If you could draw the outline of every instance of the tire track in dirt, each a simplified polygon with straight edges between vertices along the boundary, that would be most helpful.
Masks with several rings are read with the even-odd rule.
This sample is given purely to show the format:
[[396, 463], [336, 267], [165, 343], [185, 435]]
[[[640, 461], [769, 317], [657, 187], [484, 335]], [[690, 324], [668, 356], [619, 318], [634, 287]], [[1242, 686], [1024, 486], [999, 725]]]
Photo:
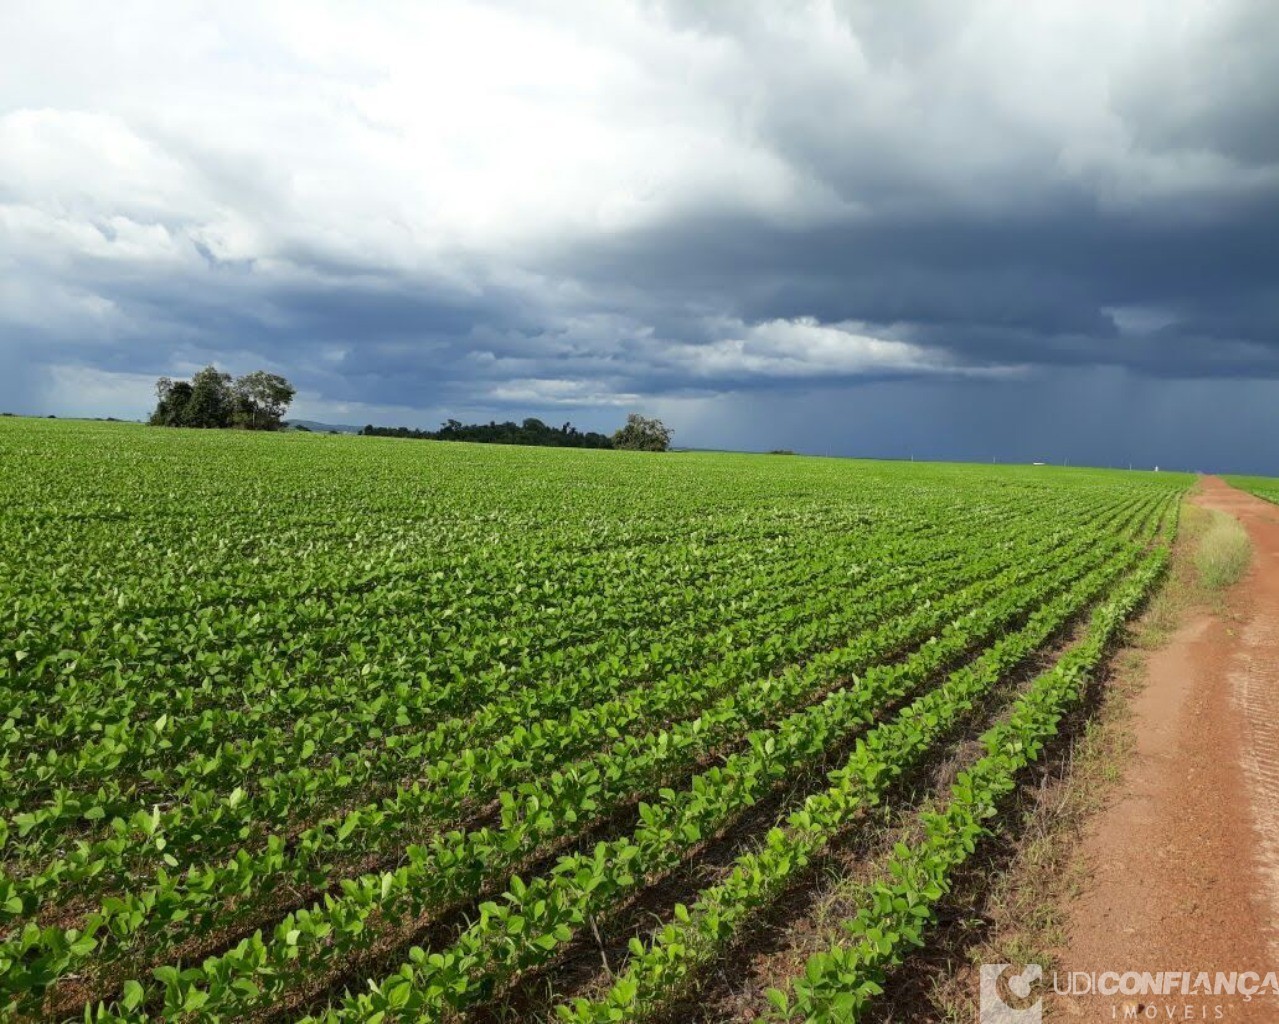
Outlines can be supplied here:
[[[1249, 574], [1227, 595], [1227, 615], [1194, 614], [1146, 664], [1147, 686], [1132, 704], [1136, 751], [1111, 805], [1096, 817], [1082, 841], [1082, 856], [1089, 876], [1071, 910], [1068, 943], [1058, 959], [1064, 971], [1253, 971], [1262, 976], [1279, 968], [1279, 702], [1279, 507], [1232, 488], [1209, 476], [1194, 499], [1200, 506], [1230, 513], [1246, 527], [1254, 549]], [[1167, 1020], [1279, 1022], [1279, 998], [1153, 996], [1050, 997], [1053, 1019], [1074, 1021]]]
[[[1279, 698], [1279, 563], [1279, 507], [1223, 485], [1206, 489], [1200, 504], [1235, 516], [1246, 527], [1253, 544], [1253, 569], [1242, 585], [1247, 621], [1237, 635], [1237, 649], [1230, 663], [1230, 682], [1235, 705], [1242, 718], [1243, 739], [1241, 757], [1258, 844], [1257, 859], [1262, 884], [1270, 903], [1272, 921], [1279, 920], [1279, 719], [1276, 715], [1276, 702]], [[1273, 927], [1268, 937], [1271, 960], [1279, 965], [1279, 935]]]

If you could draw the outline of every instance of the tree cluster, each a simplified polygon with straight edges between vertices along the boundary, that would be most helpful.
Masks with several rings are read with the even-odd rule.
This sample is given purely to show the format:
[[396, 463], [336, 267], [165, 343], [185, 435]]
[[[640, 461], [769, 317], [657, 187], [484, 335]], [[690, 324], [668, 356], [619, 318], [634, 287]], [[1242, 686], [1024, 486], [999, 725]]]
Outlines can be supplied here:
[[437, 431], [368, 425], [360, 431], [361, 435], [448, 441], [461, 441], [498, 444], [605, 449], [616, 448], [655, 451], [666, 451], [669, 447], [672, 431], [658, 420], [630, 414], [626, 425], [611, 436], [594, 432], [583, 432], [567, 422], [561, 427], [553, 427], [536, 418], [527, 418], [520, 423], [491, 421], [487, 424], [465, 424], [450, 418]]
[[296, 393], [294, 387], [282, 376], [258, 370], [235, 379], [211, 365], [199, 371], [188, 381], [160, 377], [156, 384], [157, 405], [149, 420], [152, 425], [203, 428], [236, 428], [252, 430], [276, 430], [281, 428], [282, 418]]

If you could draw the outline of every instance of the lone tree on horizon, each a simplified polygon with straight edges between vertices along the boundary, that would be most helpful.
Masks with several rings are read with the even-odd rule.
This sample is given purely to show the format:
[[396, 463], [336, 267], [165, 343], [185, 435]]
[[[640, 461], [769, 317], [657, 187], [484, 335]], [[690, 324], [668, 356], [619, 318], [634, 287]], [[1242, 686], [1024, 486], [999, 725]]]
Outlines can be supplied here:
[[626, 424], [613, 435], [612, 441], [615, 448], [648, 451], [668, 451], [674, 431], [656, 418], [647, 418], [637, 413], [629, 413]]
[[283, 416], [297, 391], [283, 376], [258, 370], [236, 379], [211, 364], [196, 373], [190, 381], [160, 377], [156, 383], [157, 405], [149, 420], [151, 425], [217, 429], [235, 427], [251, 430], [280, 430]]

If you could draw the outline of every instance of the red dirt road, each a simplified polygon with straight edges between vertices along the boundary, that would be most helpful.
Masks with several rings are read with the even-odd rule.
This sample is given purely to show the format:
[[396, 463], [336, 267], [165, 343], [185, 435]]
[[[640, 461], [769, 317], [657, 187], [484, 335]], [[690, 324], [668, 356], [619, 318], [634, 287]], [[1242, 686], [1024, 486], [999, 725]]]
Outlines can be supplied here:
[[[1228, 615], [1197, 614], [1147, 662], [1147, 685], [1133, 706], [1137, 750], [1118, 788], [1119, 798], [1096, 818], [1081, 844], [1089, 878], [1071, 909], [1068, 945], [1059, 960], [1066, 971], [1125, 971], [1258, 972], [1279, 971], [1279, 507], [1238, 491], [1216, 478], [1205, 478], [1197, 503], [1228, 512], [1244, 523], [1254, 547], [1250, 574], [1228, 594]], [[1049, 997], [1053, 1019], [1068, 1021], [1122, 1020], [1279, 1022], [1279, 998], [1272, 993], [1247, 1000], [1237, 996], [1193, 995]]]

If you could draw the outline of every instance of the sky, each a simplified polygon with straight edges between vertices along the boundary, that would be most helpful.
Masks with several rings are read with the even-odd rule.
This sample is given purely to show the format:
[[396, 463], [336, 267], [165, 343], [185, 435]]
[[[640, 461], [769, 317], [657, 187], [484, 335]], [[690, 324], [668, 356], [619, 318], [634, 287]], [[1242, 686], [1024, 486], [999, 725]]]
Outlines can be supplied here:
[[608, 431], [633, 410], [663, 417], [681, 445], [900, 458], [1068, 462], [1279, 474], [1279, 8], [1270, 0], [933, 0], [702, 2], [241, 2], [5, 0], [0, 6], [0, 410], [143, 418], [157, 375], [185, 376], [209, 362], [236, 374], [265, 367], [297, 384], [293, 416], [339, 423], [433, 426], [445, 419], [538, 418]]

